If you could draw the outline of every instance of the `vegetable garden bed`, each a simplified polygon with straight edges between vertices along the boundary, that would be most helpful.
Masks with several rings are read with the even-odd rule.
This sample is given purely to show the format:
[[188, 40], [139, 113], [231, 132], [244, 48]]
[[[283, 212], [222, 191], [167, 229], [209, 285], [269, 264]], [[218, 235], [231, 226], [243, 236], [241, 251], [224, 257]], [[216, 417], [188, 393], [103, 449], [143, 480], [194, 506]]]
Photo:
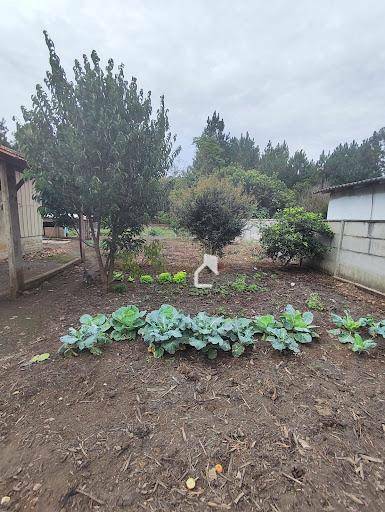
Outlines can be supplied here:
[[[22, 296], [17, 302], [0, 302], [0, 455], [0, 496], [10, 496], [9, 510], [73, 511], [97, 510], [202, 511], [224, 510], [245, 511], [330, 511], [381, 510], [385, 508], [385, 340], [379, 338], [368, 354], [355, 354], [327, 330], [339, 327], [331, 322], [331, 313], [342, 315], [347, 308], [355, 319], [370, 315], [385, 319], [385, 305], [378, 298], [319, 273], [303, 270], [284, 271], [252, 260], [249, 244], [230, 247], [225, 258], [226, 270], [218, 276], [219, 283], [212, 292], [199, 293], [191, 287], [157, 282], [150, 284], [128, 283], [126, 293], [105, 295], [96, 287], [86, 288], [81, 282], [82, 270], [76, 269], [51, 281], [48, 288]], [[141, 340], [116, 342], [106, 346], [99, 357], [85, 352], [74, 358], [56, 355], [60, 338], [70, 326], [77, 327], [81, 314], [111, 313], [128, 304], [136, 304], [140, 310], [153, 311], [165, 302], [192, 316], [204, 310], [210, 315], [252, 318], [256, 315], [274, 314], [277, 319], [288, 302], [301, 311], [308, 310], [307, 302], [312, 294], [318, 294], [323, 307], [312, 311], [320, 338], [302, 347], [300, 355], [281, 353], [262, 340], [237, 359], [222, 351], [213, 362], [191, 347], [156, 360]], [[167, 271], [188, 270], [189, 276], [199, 258], [195, 245], [177, 240], [167, 242]], [[30, 357], [48, 351], [52, 356], [46, 361], [29, 365]], [[246, 276], [246, 286], [257, 285], [246, 290], [238, 276]], [[187, 489], [186, 480], [194, 478], [194, 489]]]

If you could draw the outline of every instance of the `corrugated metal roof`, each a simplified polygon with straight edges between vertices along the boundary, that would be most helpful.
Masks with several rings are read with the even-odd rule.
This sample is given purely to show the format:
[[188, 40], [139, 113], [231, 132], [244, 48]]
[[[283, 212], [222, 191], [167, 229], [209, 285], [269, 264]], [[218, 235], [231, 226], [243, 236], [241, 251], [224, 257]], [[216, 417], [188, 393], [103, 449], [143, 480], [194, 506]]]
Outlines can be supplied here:
[[15, 170], [20, 171], [24, 170], [27, 166], [27, 162], [20, 154], [13, 150], [5, 146], [0, 145], [0, 159], [5, 161], [9, 164], [11, 168]]
[[318, 191], [314, 192], [315, 194], [320, 193], [328, 193], [332, 192], [346, 189], [351, 188], [360, 188], [380, 183], [385, 183], [385, 176], [378, 176], [380, 177], [371, 178], [364, 180], [333, 186], [322, 189]]

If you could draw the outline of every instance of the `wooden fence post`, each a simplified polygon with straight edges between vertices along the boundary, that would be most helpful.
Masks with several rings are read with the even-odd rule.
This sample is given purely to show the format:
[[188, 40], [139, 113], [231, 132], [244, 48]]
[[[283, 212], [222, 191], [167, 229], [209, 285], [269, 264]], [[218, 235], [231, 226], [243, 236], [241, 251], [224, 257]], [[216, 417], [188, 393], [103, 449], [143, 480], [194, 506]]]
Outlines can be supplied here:
[[10, 293], [11, 297], [16, 297], [19, 291], [23, 290], [24, 284], [23, 265], [20, 228], [17, 197], [16, 173], [6, 165], [6, 163], [0, 161], [0, 173], [2, 196], [5, 229], [8, 243], [8, 259], [10, 286]]

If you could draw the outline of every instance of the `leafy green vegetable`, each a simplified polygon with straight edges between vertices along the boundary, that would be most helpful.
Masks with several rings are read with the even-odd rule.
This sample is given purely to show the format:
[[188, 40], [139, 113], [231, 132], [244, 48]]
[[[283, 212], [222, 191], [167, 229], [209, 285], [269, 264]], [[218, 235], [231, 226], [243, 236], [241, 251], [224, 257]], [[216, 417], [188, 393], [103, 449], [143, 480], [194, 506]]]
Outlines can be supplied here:
[[178, 284], [182, 284], [186, 283], [187, 277], [187, 272], [183, 271], [178, 271], [180, 272], [175, 273], [172, 278], [173, 282]]
[[225, 351], [231, 350], [231, 345], [228, 339], [226, 338], [232, 329], [232, 322], [225, 322], [223, 317], [210, 316], [205, 312], [201, 312], [191, 319], [191, 335], [189, 338], [189, 344], [198, 350], [201, 350], [208, 355], [208, 357], [212, 359], [216, 357], [216, 352], [219, 348]]
[[254, 339], [255, 329], [253, 320], [241, 317], [240, 318], [228, 319], [224, 320], [222, 330], [229, 339], [233, 342], [239, 342], [242, 346], [253, 345], [254, 343]]
[[355, 334], [364, 327], [371, 326], [374, 324], [373, 318], [369, 316], [367, 317], [360, 317], [357, 321], [350, 315], [348, 311], [344, 311], [344, 317], [334, 314], [331, 315], [331, 320], [337, 327], [337, 329], [328, 330], [328, 333], [335, 336], [338, 336], [339, 341], [342, 343], [354, 343], [355, 338]]
[[113, 274], [113, 281], [122, 281], [124, 277], [124, 276], [123, 272], [119, 271], [114, 271]]
[[95, 355], [100, 355], [101, 353], [100, 345], [111, 343], [109, 337], [101, 330], [100, 326], [94, 325], [82, 325], [79, 329], [69, 328], [68, 333], [70, 334], [60, 337], [62, 344], [58, 352], [65, 355], [70, 354], [75, 354], [79, 351], [88, 350]]
[[335, 314], [331, 314], [331, 320], [338, 328], [347, 330], [352, 333], [359, 330], [363, 327], [367, 326], [373, 320], [369, 317], [362, 317], [355, 321], [351, 315], [350, 315], [348, 311], [344, 311], [345, 315], [342, 317]]
[[265, 315], [261, 316], [258, 316], [254, 317], [253, 321], [255, 332], [261, 334], [265, 335], [268, 333], [268, 329], [279, 327], [279, 324], [273, 315]]
[[239, 357], [243, 354], [245, 350], [245, 346], [242, 344], [238, 342], [237, 342], [232, 345], [232, 353], [234, 357]]
[[325, 310], [325, 306], [321, 299], [320, 295], [317, 293], [312, 293], [307, 300], [306, 304], [310, 309], [322, 312], [323, 311]]
[[354, 335], [354, 339], [351, 346], [352, 351], [358, 353], [367, 352], [372, 348], [376, 347], [377, 344], [371, 339], [363, 339], [360, 334], [356, 333]]
[[187, 342], [187, 337], [184, 336], [186, 329], [190, 327], [191, 320], [190, 317], [186, 316], [171, 305], [164, 304], [157, 310], [153, 311], [146, 316], [146, 324], [139, 330], [139, 334], [143, 337], [144, 341], [152, 348], [155, 357], [161, 357], [165, 352], [173, 354], [179, 349], [181, 345]]
[[314, 316], [310, 311], [302, 313], [298, 310], [295, 310], [292, 305], [288, 304], [283, 313], [279, 316], [283, 327], [288, 331], [290, 331], [294, 339], [299, 343], [310, 343], [313, 338], [319, 337], [315, 330], [315, 326], [312, 324]]
[[239, 293], [246, 292], [255, 292], [260, 290], [260, 287], [254, 283], [255, 284], [248, 284], [247, 281], [247, 276], [242, 274], [243, 275], [237, 275], [235, 279], [230, 285], [232, 289]]
[[131, 340], [135, 338], [138, 330], [141, 327], [145, 324], [144, 316], [146, 315], [146, 311], [141, 311], [134, 305], [131, 305], [122, 307], [112, 313], [111, 322], [113, 329], [111, 334], [111, 338], [116, 341]]
[[298, 344], [293, 335], [284, 328], [272, 328], [268, 327], [267, 332], [266, 341], [270, 342], [273, 348], [279, 351], [289, 350], [295, 353], [299, 353], [300, 351]]
[[378, 322], [373, 322], [371, 326], [369, 327], [369, 331], [370, 335], [374, 337], [378, 335], [379, 336], [383, 336], [381, 337], [385, 338], [385, 320], [382, 320]]
[[152, 284], [154, 280], [152, 276], [150, 275], [141, 275], [140, 278], [140, 283], [145, 284]]
[[162, 272], [164, 273], [160, 273], [157, 277], [158, 282], [162, 284], [167, 283], [169, 283], [173, 281], [173, 277], [172, 277], [171, 273], [167, 272]]
[[98, 314], [94, 316], [92, 316], [88, 314], [85, 314], [81, 316], [79, 320], [81, 325], [89, 325], [87, 326], [95, 325], [100, 328], [101, 333], [102, 332], [106, 332], [111, 328], [111, 324], [109, 320], [106, 315], [102, 314]]

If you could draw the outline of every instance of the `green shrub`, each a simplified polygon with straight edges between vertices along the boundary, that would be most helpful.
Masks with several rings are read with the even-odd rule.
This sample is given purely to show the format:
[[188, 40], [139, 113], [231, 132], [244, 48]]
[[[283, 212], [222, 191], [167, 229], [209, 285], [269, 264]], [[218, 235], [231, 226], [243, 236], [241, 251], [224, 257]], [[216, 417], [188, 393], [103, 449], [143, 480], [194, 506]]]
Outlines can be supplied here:
[[278, 260], [286, 265], [293, 261], [297, 261], [301, 264], [304, 259], [309, 259], [320, 258], [327, 252], [328, 248], [324, 241], [324, 238], [332, 238], [333, 234], [332, 230], [319, 213], [307, 212], [302, 208], [296, 208], [288, 208], [275, 215], [276, 223], [263, 228], [260, 242], [266, 254], [274, 260]]
[[143, 256], [144, 260], [147, 264], [155, 269], [155, 270], [160, 271], [164, 268], [165, 264], [165, 260], [162, 253], [163, 249], [161, 242], [157, 240], [153, 240], [143, 246]]
[[140, 266], [137, 260], [137, 255], [138, 253], [136, 249], [135, 251], [121, 251], [118, 256], [118, 262], [119, 266], [124, 272], [137, 277], [140, 273]]
[[150, 275], [141, 275], [140, 278], [140, 283], [145, 284], [152, 284], [154, 280], [152, 276]]
[[236, 237], [240, 236], [250, 212], [250, 205], [249, 200], [240, 187], [235, 186], [229, 181], [225, 179], [220, 180], [215, 176], [201, 178], [194, 186], [175, 191], [171, 195], [173, 211], [181, 226], [187, 229], [203, 246], [206, 252], [213, 254], [222, 255], [224, 247], [234, 241]]
[[162, 284], [169, 283], [173, 281], [173, 278], [170, 272], [164, 272], [160, 274], [157, 277], [158, 282]]

